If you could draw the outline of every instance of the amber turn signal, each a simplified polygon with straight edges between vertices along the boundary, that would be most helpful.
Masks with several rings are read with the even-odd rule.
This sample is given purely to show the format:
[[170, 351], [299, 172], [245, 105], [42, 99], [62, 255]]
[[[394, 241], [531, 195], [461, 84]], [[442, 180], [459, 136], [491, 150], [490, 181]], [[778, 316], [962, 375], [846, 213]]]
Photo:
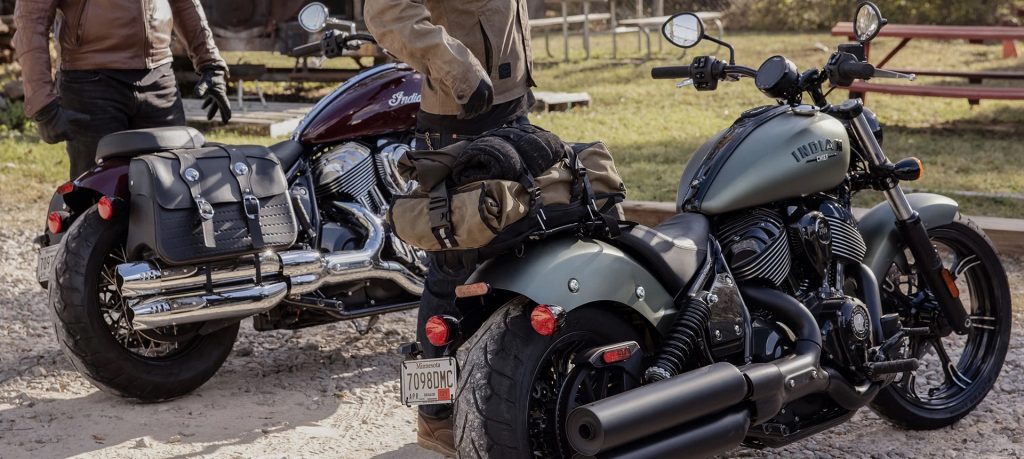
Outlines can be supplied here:
[[893, 175], [901, 181], [915, 181], [920, 179], [923, 175], [923, 164], [920, 159], [913, 157], [909, 157], [896, 162], [893, 166]]
[[476, 283], [457, 286], [455, 290], [455, 294], [457, 298], [465, 298], [481, 296], [488, 294], [490, 290], [490, 288], [488, 284], [484, 282], [480, 282]]
[[944, 280], [949, 291], [954, 298], [958, 298], [960, 296], [960, 292], [950, 271], [944, 268], [942, 271], [942, 276]]

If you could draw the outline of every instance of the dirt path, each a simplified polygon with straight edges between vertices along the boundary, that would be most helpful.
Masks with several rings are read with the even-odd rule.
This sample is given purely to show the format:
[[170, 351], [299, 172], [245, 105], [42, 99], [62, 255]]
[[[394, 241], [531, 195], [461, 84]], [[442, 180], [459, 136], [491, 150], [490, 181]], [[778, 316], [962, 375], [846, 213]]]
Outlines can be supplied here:
[[[33, 232], [5, 224], [0, 231], [0, 438], [0, 458], [81, 456], [146, 458], [197, 456], [226, 457], [263, 457], [424, 458], [437, 457], [415, 445], [414, 411], [398, 403], [397, 369], [401, 357], [393, 352], [400, 342], [412, 339], [414, 319], [412, 312], [387, 316], [366, 336], [358, 336], [349, 324], [337, 324], [293, 332], [256, 333], [244, 323], [241, 337], [227, 363], [210, 382], [191, 395], [163, 404], [137, 404], [100, 392], [75, 372], [56, 346], [44, 293], [34, 281], [35, 255], [30, 243]], [[931, 456], [958, 457], [1024, 457], [1024, 333], [1024, 314], [1015, 315], [1013, 347], [997, 387], [973, 414], [953, 427], [932, 432], [899, 431], [865, 409], [852, 422], [780, 450], [762, 452], [739, 450], [734, 455], [778, 455], [784, 457], [908, 457]], [[1024, 301], [1024, 271], [1016, 260], [1011, 281], [1018, 306]]]

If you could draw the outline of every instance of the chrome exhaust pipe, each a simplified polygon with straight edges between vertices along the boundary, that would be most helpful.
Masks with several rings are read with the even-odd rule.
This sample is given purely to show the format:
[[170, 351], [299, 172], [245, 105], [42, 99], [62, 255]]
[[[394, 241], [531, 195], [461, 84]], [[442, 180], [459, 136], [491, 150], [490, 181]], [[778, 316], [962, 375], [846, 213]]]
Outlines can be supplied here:
[[347, 212], [367, 230], [367, 240], [362, 249], [324, 254], [315, 250], [296, 250], [277, 253], [269, 252], [245, 258], [234, 264], [210, 267], [202, 266], [162, 267], [152, 262], [131, 262], [117, 266], [117, 281], [124, 298], [141, 298], [143, 302], [132, 307], [132, 321], [136, 329], [143, 330], [171, 325], [232, 318], [242, 318], [270, 310], [287, 296], [297, 297], [328, 285], [378, 279], [391, 281], [411, 295], [421, 296], [425, 281], [400, 263], [380, 259], [386, 235], [382, 220], [361, 206], [340, 202], [336, 207]]
[[224, 290], [216, 293], [155, 298], [131, 307], [131, 323], [135, 330], [145, 330], [181, 324], [249, 316], [264, 312], [272, 308], [285, 298], [288, 292], [288, 284], [282, 281], [246, 287]]

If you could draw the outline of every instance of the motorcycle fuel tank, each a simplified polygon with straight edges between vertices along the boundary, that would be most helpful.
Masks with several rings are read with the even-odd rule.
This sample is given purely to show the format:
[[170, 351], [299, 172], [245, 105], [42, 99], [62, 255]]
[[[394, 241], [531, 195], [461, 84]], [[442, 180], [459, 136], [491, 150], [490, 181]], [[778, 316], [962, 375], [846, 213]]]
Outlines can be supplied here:
[[850, 162], [850, 146], [847, 131], [841, 122], [808, 106], [785, 107], [766, 107], [746, 114], [732, 126], [699, 148], [684, 172], [678, 196], [678, 207], [683, 210], [696, 211], [709, 215], [716, 215], [790, 198], [798, 197], [828, 190], [840, 185], [845, 178]]
[[415, 129], [416, 117], [420, 105], [422, 76], [404, 64], [388, 64], [369, 69], [352, 78], [314, 106], [297, 128], [294, 138], [303, 144], [327, 144], [362, 137], [409, 131]]

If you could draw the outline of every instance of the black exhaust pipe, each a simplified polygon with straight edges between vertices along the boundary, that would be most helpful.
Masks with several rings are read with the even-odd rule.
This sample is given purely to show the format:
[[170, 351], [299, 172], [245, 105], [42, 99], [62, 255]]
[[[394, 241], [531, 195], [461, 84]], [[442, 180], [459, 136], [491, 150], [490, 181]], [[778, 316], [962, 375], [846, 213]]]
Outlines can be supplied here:
[[717, 363], [632, 390], [577, 408], [570, 413], [567, 419], [570, 441], [576, 450], [585, 455], [594, 455], [713, 413], [718, 413], [743, 401], [748, 393], [747, 380], [737, 367], [727, 363]]
[[733, 449], [739, 446], [745, 437], [750, 425], [750, 409], [735, 408], [722, 413], [705, 417], [641, 440], [599, 455], [598, 459], [701, 458], [710, 457]]
[[[816, 320], [807, 308], [796, 299], [782, 292], [766, 288], [744, 286], [739, 289], [747, 304], [755, 304], [766, 309], [793, 331], [797, 338], [792, 354], [769, 363], [752, 364], [739, 368], [727, 363], [717, 363], [576, 408], [568, 416], [566, 423], [570, 444], [582, 454], [593, 456], [631, 448], [658, 448], [670, 440], [661, 438], [660, 433], [669, 431], [685, 439], [702, 438], [706, 432], [718, 432], [720, 436], [706, 438], [708, 450], [729, 449], [740, 444], [733, 437], [716, 428], [738, 426], [737, 417], [744, 415], [743, 438], [748, 425], [758, 424], [776, 415], [784, 403], [812, 393], [823, 392], [828, 388], [829, 374], [820, 368], [821, 334]], [[746, 401], [753, 402], [748, 410], [726, 411]], [[684, 450], [668, 457], [698, 455], [696, 449]], [[700, 426], [711, 422], [719, 427], [704, 430]]]

